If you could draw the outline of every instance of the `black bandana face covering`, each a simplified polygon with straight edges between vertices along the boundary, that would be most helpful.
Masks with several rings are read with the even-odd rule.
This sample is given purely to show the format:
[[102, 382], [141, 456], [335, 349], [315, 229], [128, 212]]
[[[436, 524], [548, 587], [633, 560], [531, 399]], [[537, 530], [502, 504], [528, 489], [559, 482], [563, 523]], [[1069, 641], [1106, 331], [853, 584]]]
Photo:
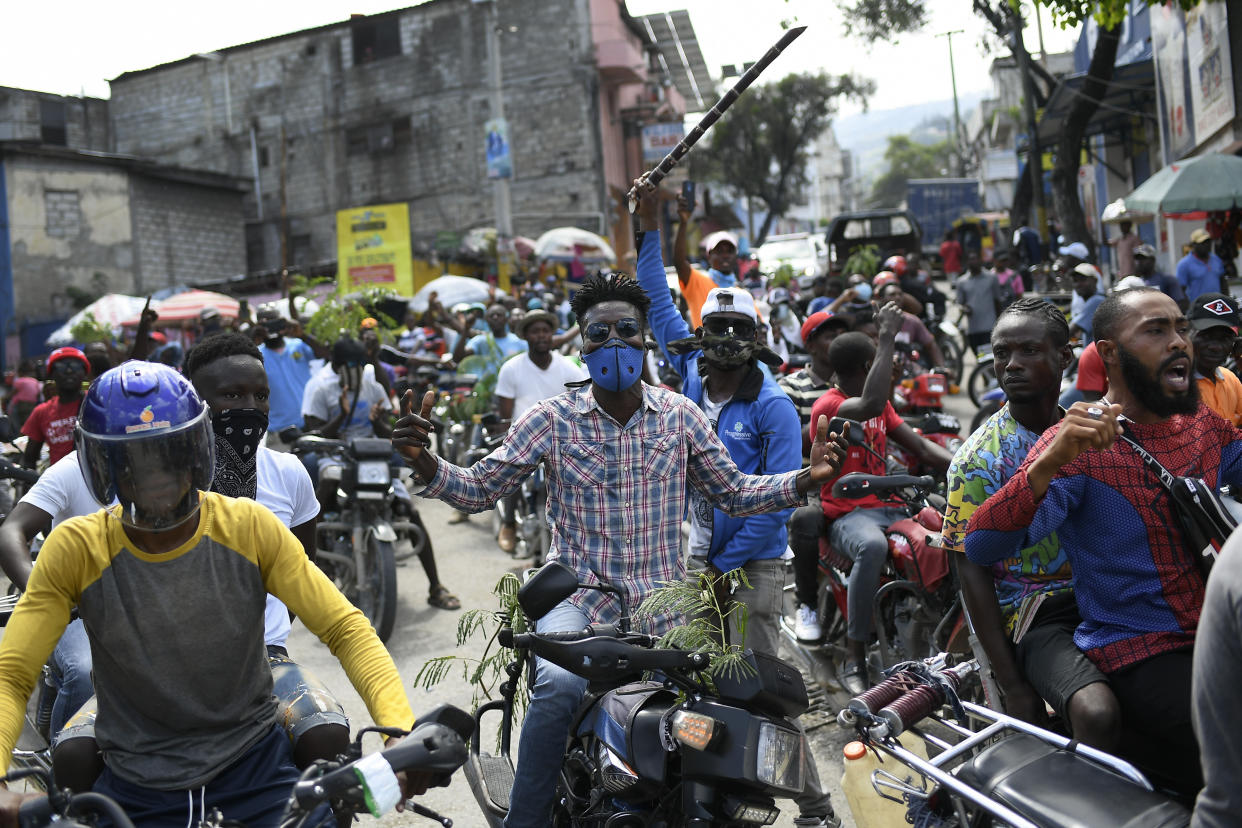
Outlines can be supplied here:
[[244, 497], [255, 499], [257, 491], [257, 453], [268, 428], [268, 414], [258, 409], [228, 409], [212, 413], [212, 423], [215, 437], [216, 459], [215, 474], [212, 490], [230, 497]]

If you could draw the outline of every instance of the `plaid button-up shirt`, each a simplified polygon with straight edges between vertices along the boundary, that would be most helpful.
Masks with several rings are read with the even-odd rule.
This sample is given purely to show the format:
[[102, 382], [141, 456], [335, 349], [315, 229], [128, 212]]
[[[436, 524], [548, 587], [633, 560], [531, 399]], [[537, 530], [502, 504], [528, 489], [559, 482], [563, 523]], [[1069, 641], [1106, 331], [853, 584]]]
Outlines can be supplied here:
[[[440, 461], [436, 475], [423, 492], [465, 512], [480, 512], [514, 491], [541, 460], [547, 459], [547, 513], [552, 529], [549, 559], [559, 559], [576, 569], [581, 583], [606, 582], [622, 590], [631, 611], [660, 583], [683, 579], [686, 569], [680, 553], [680, 525], [685, 512], [688, 484], [701, 492], [718, 508], [733, 515], [757, 514], [802, 505], [796, 486], [796, 471], [773, 476], [745, 475], [740, 473], [700, 409], [682, 395], [643, 384], [643, 404], [625, 426], [620, 426], [597, 405], [589, 386], [542, 400], [515, 422], [501, 447], [468, 469]], [[577, 592], [571, 599], [596, 623], [616, 623], [621, 610], [614, 598], [592, 590]], [[674, 615], [651, 618], [651, 632], [660, 634], [679, 621]]]

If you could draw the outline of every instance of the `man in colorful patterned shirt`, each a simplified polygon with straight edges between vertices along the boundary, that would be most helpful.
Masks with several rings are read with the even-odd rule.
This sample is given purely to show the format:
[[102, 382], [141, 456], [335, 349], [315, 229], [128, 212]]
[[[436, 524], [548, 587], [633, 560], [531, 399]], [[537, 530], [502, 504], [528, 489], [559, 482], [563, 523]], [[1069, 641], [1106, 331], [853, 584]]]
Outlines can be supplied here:
[[[643, 335], [650, 301], [638, 283], [621, 274], [588, 277], [571, 302], [583, 335], [582, 358], [592, 379], [585, 387], [538, 402], [513, 424], [499, 448], [467, 469], [444, 462], [427, 451], [435, 392], [425, 394], [420, 413], [413, 413], [413, 392], [406, 393], [392, 442], [426, 485], [421, 495], [438, 498], [462, 511], [479, 512], [516, 489], [541, 460], [546, 460], [548, 521], [552, 531], [548, 560], [560, 560], [577, 570], [580, 583], [607, 582], [620, 589], [631, 609], [659, 584], [685, 579], [680, 530], [691, 486], [728, 515], [741, 516], [789, 509], [838, 471], [845, 453], [843, 441], [828, 442], [827, 418], [820, 424], [809, 468], [768, 476], [741, 474], [702, 411], [686, 397], [640, 381], [645, 352]], [[539, 659], [534, 690], [521, 734], [519, 758], [506, 825], [546, 828], [572, 716], [586, 687], [586, 680]], [[610, 595], [590, 590], [580, 591], [537, 621], [539, 633], [580, 630], [592, 622], [616, 623], [620, 607]], [[639, 268], [659, 266], [661, 244], [658, 231], [649, 231], [640, 249]], [[678, 620], [673, 612], [650, 618], [650, 632], [661, 634]]]
[[1018, 300], [1002, 312], [991, 338], [998, 376], [1009, 402], [968, 438], [955, 456], [948, 474], [948, 505], [945, 516], [944, 537], [946, 547], [963, 554], [957, 562], [965, 603], [1002, 693], [1007, 712], [1037, 724], [1044, 718], [1045, 699], [1070, 725], [1076, 739], [1103, 749], [1113, 749], [1119, 732], [1120, 710], [1105, 677], [1074, 643], [1073, 632], [1081, 621], [1074, 599], [1072, 571], [1055, 533], [988, 568], [971, 562], [964, 556], [964, 534], [969, 517], [1015, 473], [1043, 431], [1060, 420], [1062, 411], [1057, 404], [1057, 379], [1071, 360], [1068, 327], [1063, 314], [1054, 305], [1033, 296]]
[[1172, 474], [1200, 477], [1211, 487], [1242, 484], [1242, 441], [1236, 428], [1201, 405], [1193, 378], [1188, 321], [1171, 298], [1152, 288], [1134, 288], [1108, 297], [1096, 313], [1094, 328], [1098, 350], [1109, 374], [1109, 402], [1074, 403], [1061, 422], [1044, 433], [1016, 473], [976, 510], [969, 523], [964, 545], [971, 561], [989, 566], [1056, 532], [1074, 570], [1076, 599], [1083, 621], [1075, 633], [1075, 642], [1107, 677], [1120, 702], [1126, 731], [1135, 735], [1136, 761], [1188, 799], [1202, 786], [1198, 748], [1191, 725], [1190, 701], [1192, 652], [1204, 597], [1204, 578], [1178, 524], [1168, 492], [1121, 433], [1142, 446]]

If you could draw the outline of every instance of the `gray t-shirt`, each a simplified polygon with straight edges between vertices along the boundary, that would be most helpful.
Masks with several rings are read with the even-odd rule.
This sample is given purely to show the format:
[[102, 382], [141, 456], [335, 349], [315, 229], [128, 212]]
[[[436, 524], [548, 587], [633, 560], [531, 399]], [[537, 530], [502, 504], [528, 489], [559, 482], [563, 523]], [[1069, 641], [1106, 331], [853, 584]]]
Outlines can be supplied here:
[[968, 333], [977, 333], [990, 332], [995, 326], [997, 317], [996, 304], [1003, 302], [1004, 296], [999, 282], [993, 272], [982, 271], [977, 275], [966, 274], [958, 278], [956, 285], [956, 302], [972, 309], [968, 319]]
[[1208, 581], [1204, 606], [1201, 612], [1195, 641], [1192, 694], [1192, 712], [1194, 728], [1199, 744], [1205, 784], [1197, 799], [1192, 824], [1193, 828], [1212, 828], [1237, 825], [1242, 806], [1242, 742], [1237, 737], [1238, 723], [1242, 721], [1242, 613], [1242, 533], [1235, 531], [1224, 547]]

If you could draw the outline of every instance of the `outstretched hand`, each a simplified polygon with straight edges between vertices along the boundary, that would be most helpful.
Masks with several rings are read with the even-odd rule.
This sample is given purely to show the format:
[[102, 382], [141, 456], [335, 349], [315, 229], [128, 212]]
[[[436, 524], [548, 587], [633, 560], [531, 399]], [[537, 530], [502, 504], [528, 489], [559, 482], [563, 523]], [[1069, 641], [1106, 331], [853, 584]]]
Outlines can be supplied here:
[[810, 461], [805, 487], [803, 483], [803, 475], [799, 475], [799, 491], [804, 493], [814, 486], [821, 485], [839, 473], [841, 467], [847, 455], [848, 449], [846, 438], [849, 428], [848, 423], [842, 435], [828, 430], [829, 418], [821, 415], [816, 424], [816, 434], [811, 446]]
[[417, 414], [413, 413], [414, 395], [413, 390], [407, 390], [401, 399], [401, 417], [397, 420], [392, 436], [392, 443], [394, 450], [401, 454], [409, 465], [419, 472], [429, 454], [430, 436], [433, 427], [430, 418], [436, 397], [435, 390], [429, 390], [424, 393], [420, 409]]

